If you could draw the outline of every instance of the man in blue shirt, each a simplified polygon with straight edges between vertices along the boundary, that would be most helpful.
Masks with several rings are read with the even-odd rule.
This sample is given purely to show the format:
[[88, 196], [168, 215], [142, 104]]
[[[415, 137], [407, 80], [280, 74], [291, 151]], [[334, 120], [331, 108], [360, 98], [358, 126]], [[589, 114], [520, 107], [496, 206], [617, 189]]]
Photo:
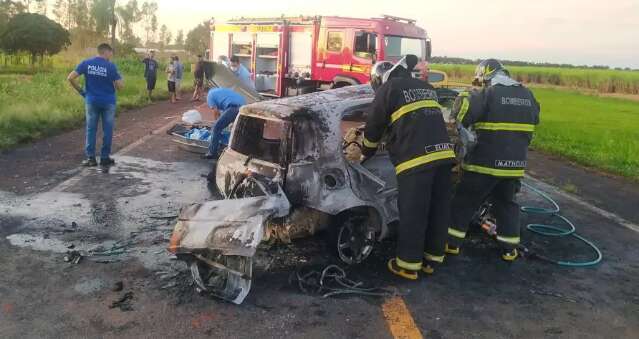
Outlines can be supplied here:
[[211, 141], [208, 152], [204, 157], [207, 159], [216, 159], [218, 155], [220, 141], [223, 130], [234, 121], [237, 116], [240, 107], [246, 103], [244, 97], [230, 89], [226, 88], [213, 88], [208, 92], [207, 99], [207, 103], [210, 108], [221, 112], [219, 119], [215, 121], [212, 127], [212, 134]]
[[[120, 90], [123, 86], [123, 81], [115, 65], [109, 61], [113, 55], [113, 48], [104, 42], [97, 47], [98, 55], [83, 61], [68, 75], [67, 79], [72, 87], [85, 99], [86, 117], [86, 142], [85, 151], [86, 159], [81, 163], [85, 166], [97, 166], [96, 155], [96, 136], [98, 121], [102, 120], [103, 139], [100, 157], [100, 166], [108, 166], [114, 164], [114, 160], [110, 157], [116, 106], [116, 89]], [[78, 83], [78, 79], [82, 74], [85, 78], [85, 86], [84, 90]]]
[[250, 88], [255, 89], [255, 85], [251, 79], [251, 75], [244, 65], [240, 64], [239, 57], [235, 56], [231, 56], [229, 68], [238, 78], [242, 83]]

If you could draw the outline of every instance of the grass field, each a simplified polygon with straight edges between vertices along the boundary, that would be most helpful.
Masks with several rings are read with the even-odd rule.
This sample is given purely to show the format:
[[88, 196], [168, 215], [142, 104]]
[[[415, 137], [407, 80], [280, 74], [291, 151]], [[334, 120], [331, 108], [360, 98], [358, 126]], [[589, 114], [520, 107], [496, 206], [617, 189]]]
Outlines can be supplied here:
[[[506, 66], [513, 77], [519, 81], [536, 84], [543, 84], [576, 88], [593, 90], [603, 93], [612, 93], [639, 94], [639, 71], [628, 71], [570, 68], [531, 67], [515, 66]], [[431, 64], [431, 68], [447, 72], [450, 77], [456, 80], [467, 82], [471, 82], [475, 69], [475, 65]]]
[[[82, 98], [70, 88], [66, 81], [66, 77], [73, 67], [57, 65], [51, 71], [28, 74], [0, 74], [0, 149], [5, 149], [21, 143], [82, 125], [84, 118], [84, 106]], [[138, 60], [120, 60], [116, 62], [125, 82], [125, 88], [118, 93], [118, 111], [125, 109], [144, 106], [149, 103], [146, 94], [146, 87], [143, 75], [143, 66]], [[165, 82], [165, 77], [161, 72], [159, 76], [154, 97], [160, 99], [168, 98], [168, 94]], [[184, 88], [189, 88], [192, 83], [192, 74], [185, 70]]]
[[534, 148], [562, 156], [584, 165], [598, 168], [634, 179], [639, 181], [639, 102], [621, 99], [597, 97], [564, 90], [538, 88], [533, 90], [541, 106], [541, 122], [536, 131], [533, 143]]

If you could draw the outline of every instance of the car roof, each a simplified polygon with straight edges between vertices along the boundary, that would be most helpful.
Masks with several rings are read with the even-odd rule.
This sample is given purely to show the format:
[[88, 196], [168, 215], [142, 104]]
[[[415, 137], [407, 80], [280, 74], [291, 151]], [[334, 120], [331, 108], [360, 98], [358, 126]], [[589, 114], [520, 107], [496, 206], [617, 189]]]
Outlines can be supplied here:
[[297, 115], [315, 117], [321, 120], [326, 120], [341, 119], [341, 115], [345, 108], [361, 104], [365, 104], [371, 102], [374, 96], [374, 92], [369, 84], [363, 85], [349, 86], [336, 89], [317, 92], [296, 96], [258, 102], [247, 105], [241, 107], [240, 112], [242, 114], [274, 119], [290, 119]]

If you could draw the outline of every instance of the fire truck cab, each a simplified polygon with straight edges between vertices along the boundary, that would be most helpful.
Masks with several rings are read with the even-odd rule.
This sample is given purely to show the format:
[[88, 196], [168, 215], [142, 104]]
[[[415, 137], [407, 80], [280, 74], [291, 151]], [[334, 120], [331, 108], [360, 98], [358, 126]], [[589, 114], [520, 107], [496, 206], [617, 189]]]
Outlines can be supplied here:
[[333, 88], [368, 83], [371, 65], [380, 60], [396, 61], [406, 54], [415, 54], [424, 62], [430, 58], [431, 44], [425, 30], [415, 25], [415, 21], [391, 16], [383, 16], [382, 18], [362, 19], [338, 17], [251, 18], [245, 18], [219, 23], [212, 20], [209, 59], [216, 62], [220, 56], [237, 56], [251, 74], [257, 91], [263, 95], [279, 97], [301, 94], [327, 88]]

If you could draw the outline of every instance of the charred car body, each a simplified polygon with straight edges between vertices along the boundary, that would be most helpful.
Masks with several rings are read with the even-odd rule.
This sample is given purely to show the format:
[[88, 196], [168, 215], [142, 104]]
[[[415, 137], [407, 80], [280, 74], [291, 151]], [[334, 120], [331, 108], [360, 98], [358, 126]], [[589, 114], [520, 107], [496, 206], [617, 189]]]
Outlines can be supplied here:
[[233, 127], [230, 144], [218, 160], [216, 172], [216, 185], [226, 199], [193, 205], [183, 209], [171, 241], [170, 250], [189, 263], [194, 278], [199, 288], [236, 303], [241, 303], [249, 291], [252, 271], [252, 258], [261, 240], [275, 238], [286, 240], [311, 235], [320, 230], [330, 228], [335, 235], [337, 255], [347, 264], [361, 262], [371, 253], [374, 243], [389, 234], [389, 225], [398, 220], [395, 170], [386, 152], [380, 152], [363, 164], [345, 151], [358, 142], [344, 137], [348, 135], [358, 135], [357, 128], [363, 126], [374, 95], [370, 85], [359, 85], [287, 98], [253, 103], [242, 107]]

